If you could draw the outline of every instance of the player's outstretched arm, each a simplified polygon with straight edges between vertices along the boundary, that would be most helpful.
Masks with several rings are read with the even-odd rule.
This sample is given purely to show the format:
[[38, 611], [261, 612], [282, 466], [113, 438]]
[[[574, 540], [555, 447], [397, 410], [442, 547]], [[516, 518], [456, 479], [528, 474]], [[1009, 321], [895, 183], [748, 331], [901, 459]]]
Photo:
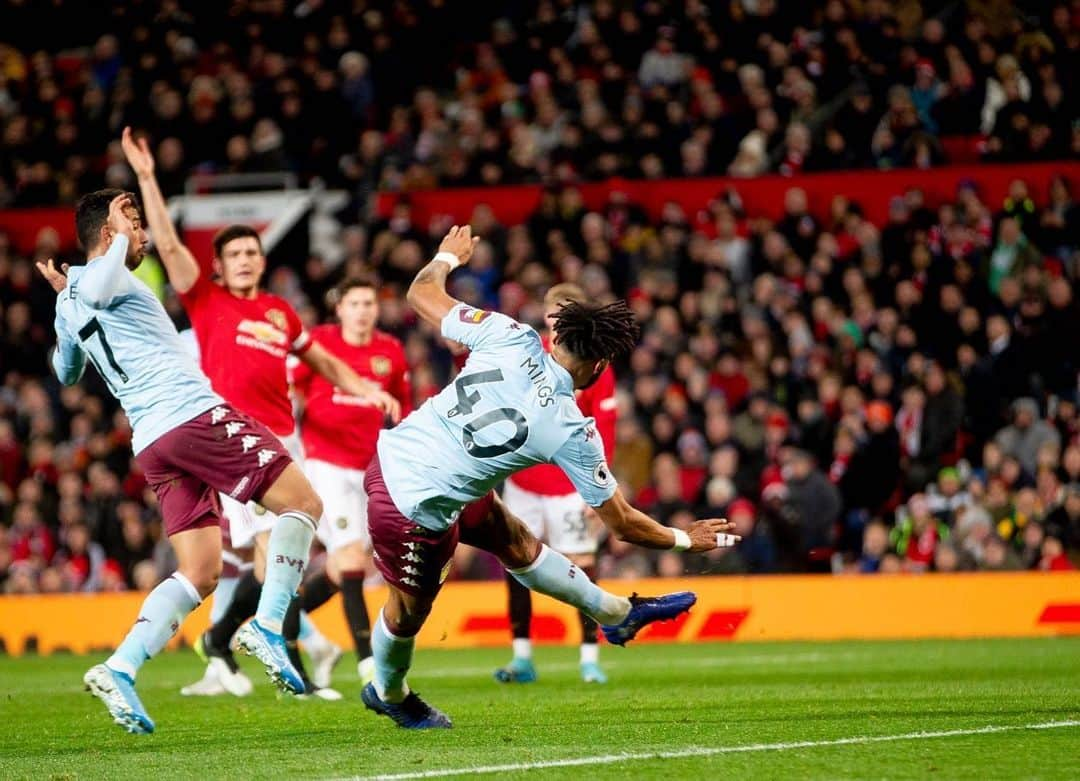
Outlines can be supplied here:
[[454, 225], [443, 239], [433, 260], [417, 273], [407, 293], [407, 301], [416, 313], [425, 321], [438, 328], [447, 314], [460, 303], [446, 292], [446, 280], [450, 273], [458, 267], [467, 263], [479, 239], [471, 235], [471, 228], [467, 225], [461, 227]]
[[181, 241], [170, 219], [167, 207], [154, 173], [154, 159], [145, 138], [134, 138], [130, 127], [125, 127], [121, 139], [122, 147], [129, 164], [136, 173], [146, 218], [152, 233], [154, 242], [171, 284], [177, 293], [185, 293], [195, 285], [200, 275], [200, 268], [195, 258]]
[[621, 540], [647, 548], [680, 551], [704, 552], [720, 547], [727, 547], [738, 542], [741, 538], [730, 533], [735, 526], [723, 519], [698, 520], [686, 531], [666, 527], [632, 506], [618, 488], [611, 498], [595, 509], [600, 518], [611, 531]]
[[298, 357], [316, 373], [321, 375], [334, 385], [347, 393], [366, 400], [372, 405], [380, 409], [396, 423], [400, 420], [401, 406], [398, 400], [386, 392], [376, 383], [361, 377], [343, 361], [317, 343], [313, 344]]

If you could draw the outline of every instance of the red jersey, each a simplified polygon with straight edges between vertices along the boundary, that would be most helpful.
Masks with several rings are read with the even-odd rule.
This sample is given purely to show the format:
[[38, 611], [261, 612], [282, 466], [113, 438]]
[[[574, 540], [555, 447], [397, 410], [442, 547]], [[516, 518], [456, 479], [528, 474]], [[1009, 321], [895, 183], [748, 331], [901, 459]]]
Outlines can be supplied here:
[[[301, 423], [301, 435], [306, 458], [321, 460], [338, 466], [365, 470], [375, 452], [377, 438], [385, 420], [381, 411], [336, 388], [325, 378], [315, 373], [304, 363], [294, 369], [295, 389], [305, 397], [305, 407]], [[343, 338], [340, 326], [327, 324], [316, 327], [311, 332], [311, 339], [342, 360], [360, 376], [374, 381], [401, 403], [402, 418], [412, 411], [412, 396], [408, 368], [402, 344], [394, 337], [376, 330], [368, 344], [359, 346], [348, 344]]]
[[[578, 405], [584, 416], [595, 418], [596, 428], [602, 439], [606, 459], [610, 464], [614, 450], [616, 417], [615, 378], [613, 370], [609, 365], [591, 387], [576, 392]], [[540, 464], [516, 473], [509, 478], [517, 487], [535, 494], [550, 496], [563, 496], [575, 493], [576, 489], [561, 469], [553, 464]], [[550, 347], [545, 337], [545, 349]]]
[[281, 297], [260, 291], [254, 299], [239, 298], [206, 277], [200, 277], [194, 286], [180, 297], [192, 323], [200, 351], [201, 367], [211, 381], [212, 388], [237, 409], [250, 415], [281, 437], [292, 433], [295, 427], [287, 380], [286, 359], [290, 353], [300, 355], [310, 347], [310, 338], [292, 307]]

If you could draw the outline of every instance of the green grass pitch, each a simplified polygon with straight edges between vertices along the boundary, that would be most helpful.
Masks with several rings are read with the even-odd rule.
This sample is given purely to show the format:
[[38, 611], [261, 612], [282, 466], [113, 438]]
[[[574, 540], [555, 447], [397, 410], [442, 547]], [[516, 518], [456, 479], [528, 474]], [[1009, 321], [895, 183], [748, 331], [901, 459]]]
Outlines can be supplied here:
[[605, 686], [582, 685], [577, 678], [576, 648], [541, 648], [535, 653], [541, 679], [534, 684], [510, 686], [494, 683], [490, 671], [508, 656], [500, 650], [418, 651], [411, 680], [415, 689], [454, 718], [450, 731], [408, 732], [362, 708], [354, 664], [343, 659], [334, 683], [347, 695], [344, 702], [278, 700], [260, 672], [243, 660], [258, 687], [250, 698], [183, 699], [177, 689], [200, 675], [202, 667], [191, 652], [170, 653], [147, 664], [138, 687], [159, 731], [149, 737], [128, 736], [112, 724], [100, 703], [81, 690], [81, 674], [97, 658], [70, 656], [0, 658], [0, 779], [331, 779], [397, 774], [403, 777], [461, 777], [485, 767], [489, 778], [809, 778], [970, 779], [1080, 777], [1080, 638], [1018, 640], [765, 644], [646, 645], [601, 651], [611, 682]]

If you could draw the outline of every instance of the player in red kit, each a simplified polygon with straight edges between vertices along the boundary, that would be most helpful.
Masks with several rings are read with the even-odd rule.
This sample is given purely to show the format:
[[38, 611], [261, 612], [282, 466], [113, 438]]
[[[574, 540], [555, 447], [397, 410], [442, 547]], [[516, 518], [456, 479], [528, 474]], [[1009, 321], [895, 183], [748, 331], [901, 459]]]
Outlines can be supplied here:
[[[554, 550], [565, 555], [593, 580], [595, 576], [597, 537], [601, 524], [591, 524], [586, 514], [586, 505], [562, 470], [553, 464], [541, 464], [516, 473], [507, 479], [503, 495], [507, 507], [523, 521], [537, 538], [545, 542]], [[502, 682], [528, 683], [537, 679], [531, 656], [530, 626], [531, 622], [531, 595], [530, 590], [508, 575], [507, 580], [513, 651], [513, 661], [495, 672], [496, 679]], [[602, 439], [607, 463], [611, 462], [614, 449], [616, 414], [614, 371], [608, 366], [593, 385], [576, 393], [578, 405], [584, 415], [595, 419], [595, 429]], [[581, 676], [585, 682], [604, 683], [606, 678], [598, 663], [597, 622], [581, 612], [582, 640], [580, 655]], [[571, 283], [554, 285], [545, 296], [544, 302], [548, 332], [543, 338], [545, 349], [550, 349], [552, 315], [561, 305], [571, 301], [584, 303], [588, 300], [583, 290]]]
[[[198, 263], [178, 237], [154, 175], [154, 161], [145, 140], [136, 141], [128, 127], [121, 138], [125, 156], [136, 173], [147, 216], [162, 263], [191, 320], [199, 347], [201, 365], [215, 391], [237, 408], [269, 428], [299, 465], [303, 463], [289, 395], [286, 360], [291, 354], [337, 385], [397, 419], [399, 403], [370, 380], [362, 379], [342, 361], [314, 343], [287, 301], [258, 288], [267, 263], [257, 231], [245, 225], [228, 226], [214, 238], [213, 270], [220, 277], [220, 284], [204, 276]], [[242, 694], [245, 690], [228, 646], [237, 628], [255, 612], [266, 567], [266, 543], [277, 518], [255, 502], [243, 504], [224, 494], [220, 498], [234, 548], [254, 547], [254, 571], [239, 582], [225, 615], [201, 639], [201, 646], [208, 655], [224, 662], [228, 670], [210, 664], [202, 682], [213, 685], [212, 676], [231, 693]], [[249, 435], [239, 429], [228, 433], [248, 448]], [[289, 619], [284, 629], [287, 641], [295, 639]]]
[[[316, 534], [329, 553], [327, 571], [308, 580], [304, 587], [303, 607], [312, 611], [339, 589], [343, 592], [343, 606], [357, 655], [359, 675], [363, 684], [370, 682], [374, 673], [371, 645], [371, 627], [363, 592], [364, 576], [371, 566], [371, 545], [367, 524], [367, 498], [363, 485], [366, 469], [374, 454], [379, 433], [385, 423], [382, 413], [301, 364], [294, 372], [294, 389], [303, 402], [301, 437], [306, 459], [305, 472], [324, 503], [324, 513]], [[338, 323], [321, 325], [311, 330], [312, 341], [348, 364], [357, 374], [374, 382], [400, 402], [402, 417], [412, 411], [412, 393], [403, 346], [395, 337], [377, 330], [378, 308], [376, 285], [371, 279], [346, 279], [333, 292]]]

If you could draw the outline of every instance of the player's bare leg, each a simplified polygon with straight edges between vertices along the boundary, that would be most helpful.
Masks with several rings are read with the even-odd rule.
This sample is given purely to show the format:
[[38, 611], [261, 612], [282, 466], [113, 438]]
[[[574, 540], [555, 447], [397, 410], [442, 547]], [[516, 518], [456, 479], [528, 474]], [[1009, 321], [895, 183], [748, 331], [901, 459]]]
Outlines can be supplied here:
[[322, 513], [322, 503], [297, 465], [291, 462], [270, 487], [257, 501], [278, 517], [267, 546], [265, 578], [255, 618], [237, 632], [237, 645], [246, 653], [257, 656], [263, 663], [271, 680], [284, 691], [299, 694], [305, 693], [306, 689], [303, 679], [289, 659], [282, 632], [286, 612], [294, 599], [306, 566], [317, 523]]
[[156, 728], [135, 692], [134, 683], [139, 668], [149, 659], [161, 651], [190, 612], [216, 588], [221, 569], [221, 535], [218, 523], [179, 531], [169, 537], [178, 559], [178, 570], [152, 590], [141, 606], [138, 618], [126, 637], [109, 659], [89, 670], [84, 677], [84, 683], [89, 691], [103, 701], [114, 721], [127, 731], [136, 734], [149, 734]]

